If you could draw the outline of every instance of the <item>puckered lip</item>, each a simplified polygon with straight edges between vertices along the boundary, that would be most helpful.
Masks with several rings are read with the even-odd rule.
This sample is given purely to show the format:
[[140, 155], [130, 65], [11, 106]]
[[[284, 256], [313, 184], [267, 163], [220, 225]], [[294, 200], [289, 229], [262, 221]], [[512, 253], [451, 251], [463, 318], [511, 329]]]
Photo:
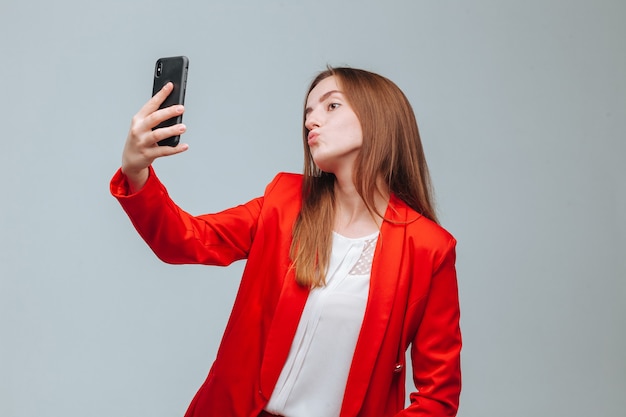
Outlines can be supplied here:
[[319, 135], [320, 134], [314, 131], [310, 131], [307, 137], [308, 144], [310, 145], [316, 142], [317, 138]]

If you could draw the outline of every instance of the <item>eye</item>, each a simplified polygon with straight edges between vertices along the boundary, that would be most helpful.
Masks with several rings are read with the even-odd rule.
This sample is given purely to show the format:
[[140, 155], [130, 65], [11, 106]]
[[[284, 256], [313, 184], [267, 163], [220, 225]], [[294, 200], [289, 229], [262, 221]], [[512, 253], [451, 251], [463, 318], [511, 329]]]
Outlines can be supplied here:
[[331, 111], [336, 109], [341, 106], [340, 105], [339, 103], [330, 103], [328, 106], [328, 110]]

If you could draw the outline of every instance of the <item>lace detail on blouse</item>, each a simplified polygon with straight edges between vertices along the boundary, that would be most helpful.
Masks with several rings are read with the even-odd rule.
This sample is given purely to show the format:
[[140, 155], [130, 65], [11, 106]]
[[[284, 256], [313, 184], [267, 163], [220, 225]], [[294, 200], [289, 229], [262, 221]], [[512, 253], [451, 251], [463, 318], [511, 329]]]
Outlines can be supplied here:
[[349, 273], [349, 275], [369, 275], [371, 272], [372, 263], [376, 245], [377, 238], [373, 238], [365, 241], [365, 245], [362, 252], [360, 257]]

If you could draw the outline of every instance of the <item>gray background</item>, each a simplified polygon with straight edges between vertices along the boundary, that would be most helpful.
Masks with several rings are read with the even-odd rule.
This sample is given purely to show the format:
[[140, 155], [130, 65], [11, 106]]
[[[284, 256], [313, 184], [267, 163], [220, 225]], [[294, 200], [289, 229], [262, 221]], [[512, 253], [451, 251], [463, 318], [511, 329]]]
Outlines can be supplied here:
[[326, 64], [359, 66], [388, 76], [404, 90], [414, 106], [436, 188], [442, 223], [459, 239], [458, 267], [464, 331], [462, 417], [503, 416], [624, 416], [626, 379], [626, 261], [625, 121], [626, 117], [626, 6], [623, 1], [509, 0], [435, 1], [187, 1], [135, 0], [99, 1], [0, 1], [2, 151], [0, 157], [3, 186], [0, 225], [0, 417], [61, 416], [181, 416], [211, 364], [237, 288], [242, 263], [223, 268], [163, 265], [149, 251], [108, 191], [108, 181], [118, 166], [130, 118], [150, 95], [153, 64], [158, 57], [185, 54], [191, 58], [186, 115], [188, 152], [156, 163], [156, 169], [177, 202], [191, 213], [214, 212], [257, 196], [277, 171], [301, 171], [301, 109], [307, 84]]

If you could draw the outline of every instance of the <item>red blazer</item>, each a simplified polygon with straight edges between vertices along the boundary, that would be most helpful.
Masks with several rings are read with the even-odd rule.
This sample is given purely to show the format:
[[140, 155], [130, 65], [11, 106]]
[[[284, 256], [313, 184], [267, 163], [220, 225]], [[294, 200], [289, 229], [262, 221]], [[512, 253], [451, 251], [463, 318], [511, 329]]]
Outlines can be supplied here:
[[[151, 169], [149, 180], [138, 193], [130, 195], [124, 175], [118, 170], [111, 182], [111, 192], [119, 201], [140, 234], [160, 259], [172, 264], [195, 263], [226, 266], [236, 260], [247, 259], [239, 290], [215, 360], [206, 380], [190, 405], [185, 417], [256, 417], [268, 401], [288, 354], [309, 290], [298, 285], [290, 268], [289, 253], [293, 226], [300, 209], [302, 175], [280, 174], [267, 186], [264, 196], [222, 212], [194, 217], [180, 209], [169, 197], [166, 190]], [[381, 230], [373, 261], [368, 302], [350, 370], [340, 417], [456, 416], [461, 386], [460, 369], [461, 337], [459, 327], [459, 308], [455, 266], [455, 240], [450, 234], [433, 222], [419, 215], [398, 198], [392, 195]], [[417, 388], [410, 396], [411, 404], [405, 409], [405, 353], [410, 345], [413, 379]]]

